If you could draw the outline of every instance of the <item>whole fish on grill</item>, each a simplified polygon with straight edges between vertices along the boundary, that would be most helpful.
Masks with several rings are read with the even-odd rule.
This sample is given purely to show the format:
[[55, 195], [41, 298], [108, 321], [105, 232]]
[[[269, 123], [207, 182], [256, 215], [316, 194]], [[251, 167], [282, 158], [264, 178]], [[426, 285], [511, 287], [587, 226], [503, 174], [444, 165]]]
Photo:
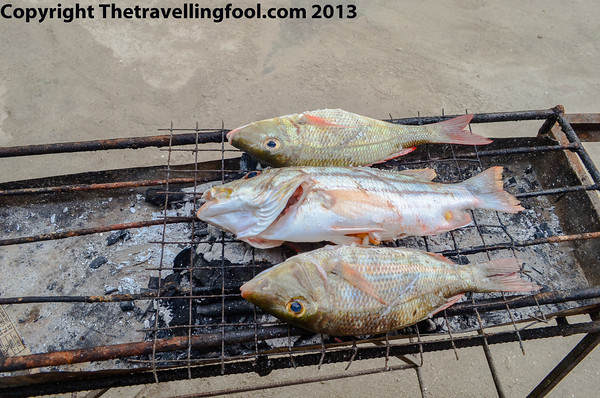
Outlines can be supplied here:
[[440, 255], [412, 249], [382, 247], [328, 246], [323, 248], [297, 255], [259, 274], [240, 288], [242, 297], [285, 322], [319, 333], [341, 336], [385, 333], [414, 324], [454, 304], [467, 292], [519, 291], [523, 292], [539, 290], [539, 286], [519, 278], [520, 262], [514, 258], [503, 258], [476, 265], [458, 265]]
[[481, 145], [491, 143], [489, 139], [473, 134], [465, 129], [473, 115], [466, 115], [438, 123], [416, 126], [394, 124], [362, 116], [339, 109], [325, 109], [283, 116], [255, 122], [232, 130], [226, 135], [230, 144], [246, 152], [264, 164], [277, 167], [290, 166], [362, 166], [382, 162], [411, 152], [419, 145], [425, 143], [449, 143], [471, 145]]
[[472, 220], [466, 209], [479, 208], [514, 213], [523, 209], [517, 199], [503, 190], [502, 167], [493, 167], [461, 183], [447, 184], [430, 182], [437, 176], [432, 169], [407, 170], [398, 172], [361, 167], [353, 168], [323, 167], [290, 167], [249, 173], [245, 178], [209, 189], [202, 195], [206, 203], [196, 212], [199, 218], [222, 229], [236, 234], [238, 238], [258, 248], [276, 247], [285, 241], [298, 242], [310, 242], [329, 241], [337, 244], [374, 243], [406, 236], [434, 235], [470, 224]]

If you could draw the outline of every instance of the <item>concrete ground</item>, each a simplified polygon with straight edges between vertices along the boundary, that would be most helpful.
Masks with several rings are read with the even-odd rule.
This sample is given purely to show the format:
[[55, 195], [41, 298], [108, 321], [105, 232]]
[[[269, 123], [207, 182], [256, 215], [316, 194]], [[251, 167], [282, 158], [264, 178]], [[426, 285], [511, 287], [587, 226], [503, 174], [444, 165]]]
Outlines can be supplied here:
[[[443, 108], [446, 113], [487, 112], [549, 108], [562, 103], [568, 112], [600, 112], [600, 8], [595, 1], [481, 1], [411, 2], [354, 0], [358, 16], [353, 19], [258, 20], [231, 19], [218, 23], [205, 20], [113, 20], [96, 18], [65, 23], [55, 19], [40, 23], [1, 19], [0, 30], [0, 146], [9, 146], [150, 135], [173, 122], [176, 127], [220, 127], [233, 128], [258, 119], [321, 108], [339, 108], [376, 118], [439, 114]], [[155, 149], [0, 159], [0, 182], [93, 170], [164, 164], [164, 153]], [[426, 355], [422, 379], [432, 396], [494, 396], [495, 392], [481, 348], [460, 350], [458, 363], [451, 351]], [[517, 343], [491, 347], [508, 396], [526, 395], [581, 337], [574, 337], [526, 342], [527, 355], [522, 355]], [[414, 371], [400, 371], [256, 392], [252, 396], [414, 396], [419, 392]], [[341, 365], [320, 371], [312, 368], [278, 372], [267, 378], [249, 375], [108, 390], [104, 397], [158, 397], [189, 394], [237, 385], [241, 386], [343, 371]], [[593, 397], [598, 395], [600, 355], [597, 349], [554, 390], [551, 396]], [[314, 2], [270, 1], [262, 7], [291, 7]], [[56, 6], [56, 2], [24, 0], [15, 6]], [[148, 0], [143, 5], [179, 6], [183, 2]], [[257, 1], [237, 0], [235, 7], [253, 6]], [[588, 146], [600, 164], [598, 144]], [[490, 136], [511, 135], [515, 132], [496, 130]], [[130, 7], [141, 2], [121, 1], [116, 4]], [[369, 363], [355, 363], [357, 369]]]

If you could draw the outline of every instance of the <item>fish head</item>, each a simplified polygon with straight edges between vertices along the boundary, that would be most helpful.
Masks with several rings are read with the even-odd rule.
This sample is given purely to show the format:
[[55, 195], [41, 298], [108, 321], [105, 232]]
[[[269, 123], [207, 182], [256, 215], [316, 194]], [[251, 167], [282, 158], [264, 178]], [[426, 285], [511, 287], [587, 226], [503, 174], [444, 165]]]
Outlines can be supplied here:
[[326, 288], [327, 284], [325, 273], [318, 269], [318, 265], [301, 256], [293, 257], [278, 265], [264, 271], [240, 287], [242, 297], [265, 311], [290, 324], [310, 330], [316, 331], [324, 316], [324, 309], [327, 304]]
[[255, 122], [249, 124], [230, 131], [227, 135], [227, 139], [231, 145], [244, 151], [264, 164], [276, 167], [281, 167], [292, 164], [295, 158], [294, 154], [300, 149], [301, 143], [298, 141], [297, 136], [299, 125], [294, 123], [293, 118], [284, 116]]
[[302, 190], [302, 185], [308, 178], [307, 174], [298, 169], [292, 168], [284, 169], [271, 169], [260, 172], [254, 171], [247, 174], [244, 178], [219, 186], [213, 187], [205, 191], [202, 197], [206, 202], [201, 206], [197, 213], [198, 218], [208, 223], [235, 234], [240, 239], [256, 236], [266, 229], [279, 217]]

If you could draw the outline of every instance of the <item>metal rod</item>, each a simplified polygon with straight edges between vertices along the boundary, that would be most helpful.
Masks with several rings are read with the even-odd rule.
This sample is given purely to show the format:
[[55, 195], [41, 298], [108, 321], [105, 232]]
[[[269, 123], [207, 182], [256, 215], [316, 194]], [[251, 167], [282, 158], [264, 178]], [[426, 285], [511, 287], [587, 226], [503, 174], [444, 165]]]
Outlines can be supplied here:
[[196, 220], [192, 217], [169, 217], [165, 219], [161, 219], [144, 221], [109, 225], [70, 231], [58, 232], [37, 235], [25, 237], [2, 239], [0, 241], [0, 246], [4, 246], [35, 242], [51, 240], [63, 239], [71, 237], [88, 235], [93, 234], [118, 230], [122, 230], [134, 228], [139, 228], [164, 224], [184, 223]]
[[[532, 391], [527, 397], [530, 398], [544, 397], [573, 369], [600, 343], [600, 333], [588, 333], [561, 361]], [[597, 314], [593, 318], [599, 319]]]
[[[0, 196], [11, 196], [33, 194], [55, 193], [62, 192], [87, 191], [106, 189], [112, 189], [138, 187], [164, 185], [167, 180], [161, 179], [159, 180], [123, 181], [123, 182], [85, 184], [77, 184], [56, 186], [29, 188], [20, 188], [16, 189], [0, 190]], [[173, 178], [169, 180], [169, 184], [177, 184], [192, 183], [196, 180], [192, 177], [187, 178]], [[199, 179], [196, 181], [210, 181], [207, 179]]]
[[518, 198], [524, 198], [540, 196], [545, 195], [549, 195], [565, 193], [572, 192], [585, 191], [596, 190], [600, 190], [600, 184], [592, 184], [592, 185], [565, 187], [544, 190], [540, 191], [520, 193], [513, 195]]
[[[564, 110], [563, 106], [558, 104], [555, 108], [544, 110], [518, 111], [510, 112], [482, 113], [478, 114], [474, 114], [471, 123], [479, 123], [500, 122], [509, 121], [532, 120], [540, 120], [555, 116], [559, 112]], [[398, 124], [412, 125], [416, 125], [434, 123], [446, 120], [460, 116], [464, 116], [464, 114], [459, 115], [453, 115], [422, 117], [417, 117], [397, 119], [383, 119], [386, 121]]]
[[[169, 146], [172, 137], [172, 145], [188, 145], [196, 143], [196, 133], [185, 133], [183, 134], [170, 134], [141, 137], [122, 138], [86, 141], [62, 143], [7, 147], [0, 148], [0, 158], [36, 155], [62, 153], [82, 152], [89, 151], [120, 149], [136, 149], [148, 147], [162, 147]], [[205, 131], [198, 135], [198, 143], [221, 142], [221, 130], [214, 129]]]
[[534, 239], [530, 241], [520, 242], [512, 242], [484, 245], [486, 246], [476, 246], [466, 249], [445, 250], [437, 253], [446, 256], [455, 256], [462, 253], [463, 255], [495, 250], [508, 249], [516, 247], [524, 247], [536, 245], [580, 240], [599, 239], [600, 237], [600, 231], [595, 232], [591, 232], [578, 234], [553, 236], [545, 238]]
[[[188, 348], [188, 336], [180, 336], [167, 339], [159, 339], [148, 341], [102, 346], [90, 348], [38, 354], [0, 359], [0, 372], [4, 372], [49, 366], [55, 366], [92, 361], [98, 361], [135, 356], [152, 354], [154, 348], [156, 352], [165, 352], [183, 350]], [[192, 336], [192, 348], [201, 348], [216, 347], [221, 345], [221, 332]], [[229, 332], [225, 336], [226, 344], [234, 344], [254, 340], [254, 331], [236, 331]], [[259, 329], [258, 334], [261, 340], [287, 335], [287, 327], [278, 326]], [[301, 331], [302, 335], [310, 332]]]
[[482, 345], [484, 352], [492, 377], [497, 393], [499, 398], [505, 398], [505, 394], [499, 378], [496, 366], [491, 353], [485, 332], [481, 329], [478, 331], [482, 337]]

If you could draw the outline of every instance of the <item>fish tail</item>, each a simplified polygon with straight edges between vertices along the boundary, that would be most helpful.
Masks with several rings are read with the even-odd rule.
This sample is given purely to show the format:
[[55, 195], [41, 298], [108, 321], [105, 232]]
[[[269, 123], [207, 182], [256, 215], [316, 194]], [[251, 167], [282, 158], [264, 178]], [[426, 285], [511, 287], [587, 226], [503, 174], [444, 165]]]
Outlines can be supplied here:
[[464, 115], [445, 121], [429, 125], [436, 133], [436, 138], [431, 142], [443, 143], [447, 143], [469, 145], [484, 145], [493, 142], [489, 139], [473, 133], [466, 128], [474, 115]]
[[499, 166], [495, 166], [490, 168], [475, 176], [461, 183], [461, 185], [482, 201], [477, 207], [484, 209], [500, 211], [510, 213], [516, 213], [524, 209], [519, 205], [520, 201], [503, 189], [503, 182], [502, 177], [503, 167]]
[[502, 258], [483, 263], [475, 266], [477, 270], [475, 285], [476, 292], [493, 292], [504, 291], [525, 292], [541, 290], [540, 286], [532, 282], [527, 281], [520, 278], [519, 274], [522, 262], [515, 258]]

